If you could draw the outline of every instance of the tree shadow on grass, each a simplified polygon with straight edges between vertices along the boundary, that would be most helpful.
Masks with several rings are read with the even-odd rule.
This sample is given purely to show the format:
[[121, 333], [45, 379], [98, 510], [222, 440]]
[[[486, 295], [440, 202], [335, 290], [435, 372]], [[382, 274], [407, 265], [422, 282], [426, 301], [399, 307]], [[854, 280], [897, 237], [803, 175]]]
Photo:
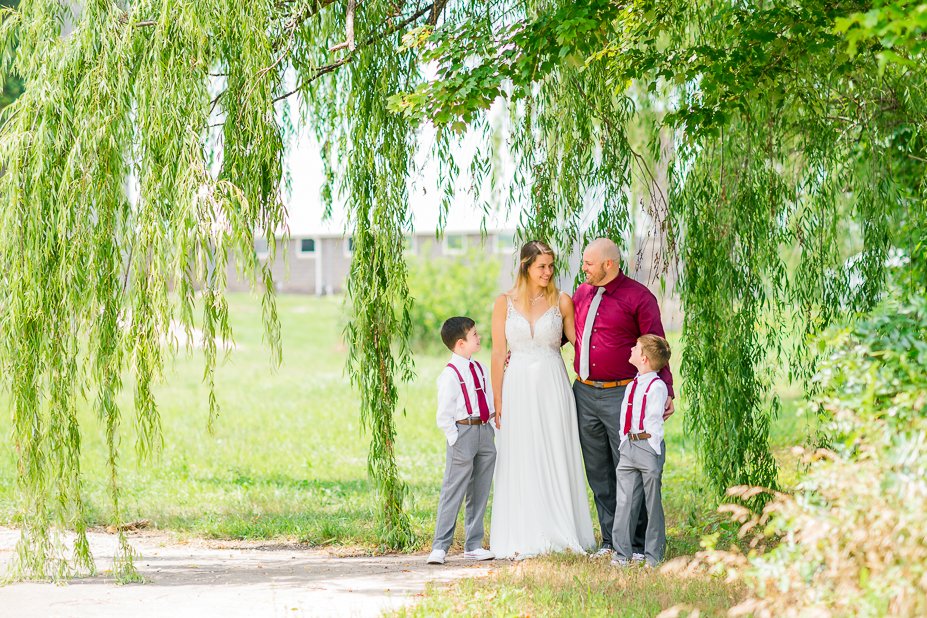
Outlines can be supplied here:
[[[379, 546], [382, 531], [378, 521], [378, 505], [373, 485], [365, 479], [328, 480], [295, 478], [287, 475], [250, 475], [235, 473], [227, 476], [207, 476], [193, 479], [195, 483], [212, 487], [224, 494], [243, 494], [246, 503], [187, 505], [171, 511], [169, 504], [163, 513], [139, 513], [140, 517], [152, 519], [157, 527], [217, 539], [260, 540], [287, 539], [314, 546], [350, 545]], [[429, 534], [440, 487], [435, 483], [413, 483], [409, 486], [409, 499], [405, 508], [420, 536]], [[255, 492], [254, 500], [248, 500], [248, 492]], [[281, 491], [282, 499], [276, 500], [274, 494]]]
[[[292, 490], [299, 490], [315, 493], [343, 496], [362, 495], [372, 495], [374, 491], [374, 485], [367, 479], [361, 478], [332, 480], [328, 479], [307, 479], [278, 474], [270, 475], [254, 475], [234, 470], [226, 477], [217, 475], [193, 477], [193, 481], [207, 485], [245, 487], [269, 487]], [[410, 492], [415, 493], [440, 490], [440, 481], [433, 482], [405, 482]]]

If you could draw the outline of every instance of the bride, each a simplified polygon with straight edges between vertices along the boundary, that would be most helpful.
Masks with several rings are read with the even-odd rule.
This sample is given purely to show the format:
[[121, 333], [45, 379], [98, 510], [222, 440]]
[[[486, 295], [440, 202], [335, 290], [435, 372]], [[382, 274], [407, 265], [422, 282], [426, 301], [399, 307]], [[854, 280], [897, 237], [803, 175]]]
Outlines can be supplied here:
[[575, 339], [573, 303], [569, 295], [559, 292], [553, 282], [554, 254], [548, 244], [532, 240], [521, 249], [517, 279], [513, 289], [497, 298], [492, 316], [492, 357], [491, 376], [495, 402], [496, 444], [497, 451], [490, 537], [491, 550], [499, 558], [523, 558], [553, 551], [571, 550], [581, 552], [595, 545], [587, 497], [578, 433], [575, 403], [560, 350], [563, 333], [572, 344]]

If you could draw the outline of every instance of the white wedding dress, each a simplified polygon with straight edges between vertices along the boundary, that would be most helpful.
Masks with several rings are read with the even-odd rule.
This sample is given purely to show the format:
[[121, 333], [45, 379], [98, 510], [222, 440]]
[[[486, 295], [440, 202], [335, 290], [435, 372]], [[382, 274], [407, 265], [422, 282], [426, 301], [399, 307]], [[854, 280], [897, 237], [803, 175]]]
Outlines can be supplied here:
[[511, 356], [503, 378], [501, 429], [497, 431], [495, 442], [497, 451], [490, 535], [490, 545], [497, 558], [522, 558], [554, 551], [572, 550], [580, 553], [595, 546], [579, 440], [575, 403], [560, 350], [563, 323], [559, 308], [554, 306], [536, 320], [533, 330], [525, 317], [518, 312], [508, 298], [505, 332]]

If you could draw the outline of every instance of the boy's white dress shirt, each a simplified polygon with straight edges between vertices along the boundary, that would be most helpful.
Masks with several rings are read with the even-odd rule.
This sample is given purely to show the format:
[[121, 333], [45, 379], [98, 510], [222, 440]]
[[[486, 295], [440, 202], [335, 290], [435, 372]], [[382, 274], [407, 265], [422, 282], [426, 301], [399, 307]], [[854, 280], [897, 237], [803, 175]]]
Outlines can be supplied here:
[[[445, 434], [449, 445], [454, 445], [458, 436], [458, 428], [456, 421], [468, 418], [468, 413], [458, 377], [450, 367], [445, 367], [437, 379], [437, 412], [436, 417], [437, 425]], [[477, 394], [474, 386], [472, 374], [469, 367], [472, 361], [453, 352], [449, 362], [456, 367], [464, 381], [470, 402], [473, 416], [479, 418], [479, 413]], [[481, 382], [485, 381], [485, 395], [490, 414], [490, 423], [493, 423], [494, 405], [490, 375], [486, 367], [481, 365], [475, 368], [477, 377]]]
[[[664, 435], [664, 427], [663, 414], [668, 394], [667, 386], [658, 376], [657, 372], [650, 372], [636, 376], [637, 386], [634, 390], [634, 395], [630, 433], [647, 432], [652, 436], [647, 440], [657, 455], [661, 455], [661, 446]], [[625, 430], [627, 406], [633, 383], [626, 386], [624, 397], [619, 412], [620, 429], [622, 436], [621, 440], [622, 444], [628, 439]], [[645, 392], [647, 392], [647, 407], [644, 417], [644, 429], [640, 430], [640, 420]], [[653, 379], [657, 380], [650, 386]]]

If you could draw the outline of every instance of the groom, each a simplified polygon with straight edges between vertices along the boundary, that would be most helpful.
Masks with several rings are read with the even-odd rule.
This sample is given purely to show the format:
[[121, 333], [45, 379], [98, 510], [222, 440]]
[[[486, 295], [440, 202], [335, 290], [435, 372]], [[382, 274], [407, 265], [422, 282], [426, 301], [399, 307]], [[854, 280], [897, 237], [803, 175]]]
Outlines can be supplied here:
[[[573, 387], [577, 410], [580, 439], [588, 482], [593, 492], [602, 535], [602, 545], [596, 555], [608, 555], [612, 550], [612, 533], [616, 504], [616, 470], [621, 439], [619, 411], [626, 387], [636, 375], [636, 369], [629, 362], [630, 353], [638, 337], [645, 334], [665, 335], [656, 298], [645, 286], [625, 276], [620, 270], [620, 254], [617, 245], [608, 238], [599, 238], [590, 243], [584, 250], [582, 268], [587, 280], [574, 293], [576, 339], [574, 367], [577, 377]], [[635, 559], [643, 560], [647, 515], [642, 508], [632, 538], [632, 548]], [[663, 416], [664, 420], [674, 413], [672, 376], [667, 365], [658, 375], [666, 383], [669, 395]]]

